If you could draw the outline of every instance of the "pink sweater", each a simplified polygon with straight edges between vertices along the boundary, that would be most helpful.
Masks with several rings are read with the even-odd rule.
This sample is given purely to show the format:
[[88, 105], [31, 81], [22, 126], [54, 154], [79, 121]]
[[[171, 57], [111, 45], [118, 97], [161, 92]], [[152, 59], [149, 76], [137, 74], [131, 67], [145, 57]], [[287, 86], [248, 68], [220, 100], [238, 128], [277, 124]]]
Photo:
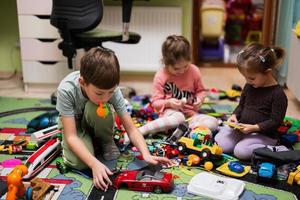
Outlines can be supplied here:
[[[175, 98], [179, 99], [186, 98], [189, 105], [196, 101], [197, 98], [203, 101], [206, 95], [205, 89], [201, 79], [200, 69], [191, 63], [189, 69], [183, 74], [179, 76], [175, 76], [171, 74], [164, 68], [160, 69], [155, 75], [153, 83], [153, 93], [151, 101], [154, 108], [161, 113], [165, 110], [165, 106], [166, 100], [171, 98]], [[198, 111], [196, 110], [185, 109], [181, 111], [188, 116], [195, 114]]]

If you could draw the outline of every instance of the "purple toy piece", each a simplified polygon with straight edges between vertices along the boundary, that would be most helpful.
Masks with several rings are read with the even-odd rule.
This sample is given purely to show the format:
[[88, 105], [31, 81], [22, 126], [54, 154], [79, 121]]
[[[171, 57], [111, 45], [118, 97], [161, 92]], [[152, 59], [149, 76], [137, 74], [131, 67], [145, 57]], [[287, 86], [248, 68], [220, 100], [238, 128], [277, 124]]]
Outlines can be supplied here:
[[204, 40], [202, 41], [200, 47], [201, 45], [200, 52], [200, 57], [205, 60], [214, 60], [218, 59], [219, 60], [223, 60], [224, 56], [224, 39], [220, 38], [217, 39], [213, 41], [212, 40], [208, 41]]

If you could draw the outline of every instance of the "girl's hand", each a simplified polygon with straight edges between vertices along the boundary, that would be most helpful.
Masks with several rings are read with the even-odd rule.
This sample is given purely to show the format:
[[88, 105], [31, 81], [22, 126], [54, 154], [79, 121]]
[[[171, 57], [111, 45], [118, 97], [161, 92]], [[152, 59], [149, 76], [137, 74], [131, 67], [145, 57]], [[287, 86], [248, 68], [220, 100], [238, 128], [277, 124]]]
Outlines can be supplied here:
[[234, 124], [238, 123], [238, 121], [235, 114], [234, 114], [230, 116], [227, 121], [232, 123], [236, 123]]
[[93, 177], [93, 184], [94, 184], [96, 188], [103, 190], [101, 191], [105, 191], [107, 190], [109, 185], [112, 185], [112, 183], [109, 177], [110, 176], [113, 174], [106, 166], [99, 161], [97, 160], [94, 164], [91, 169], [92, 169]]
[[201, 105], [202, 105], [203, 101], [201, 99], [197, 98], [197, 100], [192, 104], [193, 106], [193, 110], [198, 111], [199, 110]]
[[166, 107], [172, 108], [178, 110], [182, 109], [183, 105], [183, 101], [180, 100], [175, 98], [171, 98], [167, 100], [167, 104]]
[[249, 124], [240, 124], [240, 125], [242, 128], [240, 130], [242, 133], [247, 134], [259, 131], [260, 130], [258, 125], [256, 123], [255, 125]]
[[191, 104], [189, 103], [183, 104], [183, 108], [196, 111], [197, 112], [202, 104], [202, 101], [198, 99], [197, 100], [197, 101]]
[[144, 161], [151, 165], [155, 165], [159, 164], [163, 165], [167, 167], [171, 167], [173, 164], [168, 158], [164, 157], [153, 156], [149, 154], [150, 155], [144, 156], [143, 157]]

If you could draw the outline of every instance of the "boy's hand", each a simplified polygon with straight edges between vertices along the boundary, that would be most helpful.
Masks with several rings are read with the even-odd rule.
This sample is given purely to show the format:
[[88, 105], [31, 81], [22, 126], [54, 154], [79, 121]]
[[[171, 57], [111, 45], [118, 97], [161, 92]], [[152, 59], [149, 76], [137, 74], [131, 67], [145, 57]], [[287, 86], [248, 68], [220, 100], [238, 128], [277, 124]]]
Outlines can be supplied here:
[[151, 165], [155, 165], [159, 164], [163, 165], [167, 167], [171, 167], [173, 164], [168, 158], [164, 157], [161, 157], [149, 155], [147, 156], [143, 156], [144, 161]]
[[258, 125], [256, 124], [257, 125], [247, 124], [240, 124], [240, 125], [242, 128], [240, 130], [242, 133], [247, 134], [259, 131], [260, 130]]
[[113, 174], [106, 166], [99, 161], [97, 160], [94, 165], [93, 165], [91, 169], [92, 169], [93, 177], [93, 182], [96, 188], [103, 190], [101, 191], [105, 191], [107, 190], [109, 185], [112, 185], [112, 183], [109, 177], [110, 176]]
[[227, 121], [232, 123], [236, 123], [234, 124], [238, 123], [238, 121], [235, 114], [234, 114], [230, 116]]
[[167, 107], [172, 108], [178, 110], [182, 109], [183, 105], [183, 101], [180, 100], [175, 98], [171, 98], [167, 100]]

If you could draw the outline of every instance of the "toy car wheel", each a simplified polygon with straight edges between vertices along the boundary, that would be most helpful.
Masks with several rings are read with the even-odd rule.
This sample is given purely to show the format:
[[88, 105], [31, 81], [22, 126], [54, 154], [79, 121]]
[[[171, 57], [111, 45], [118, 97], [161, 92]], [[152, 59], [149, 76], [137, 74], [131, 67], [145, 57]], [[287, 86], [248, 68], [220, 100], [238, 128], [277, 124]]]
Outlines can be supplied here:
[[210, 157], [211, 153], [212, 152], [208, 149], [203, 149], [200, 153], [200, 157], [203, 159], [208, 159]]
[[125, 183], [121, 183], [118, 188], [128, 188], [128, 185]]
[[157, 153], [157, 157], [158, 156], [164, 157], [165, 155], [165, 151], [161, 148], [159, 148], [156, 153]]
[[178, 147], [178, 151], [182, 154], [185, 152], [186, 148], [186, 146], [184, 144], [180, 143]]
[[154, 190], [154, 193], [158, 194], [162, 193], [162, 188], [159, 186], [155, 186], [153, 192]]
[[187, 166], [192, 166], [193, 162], [190, 160], [189, 159], [186, 163]]

